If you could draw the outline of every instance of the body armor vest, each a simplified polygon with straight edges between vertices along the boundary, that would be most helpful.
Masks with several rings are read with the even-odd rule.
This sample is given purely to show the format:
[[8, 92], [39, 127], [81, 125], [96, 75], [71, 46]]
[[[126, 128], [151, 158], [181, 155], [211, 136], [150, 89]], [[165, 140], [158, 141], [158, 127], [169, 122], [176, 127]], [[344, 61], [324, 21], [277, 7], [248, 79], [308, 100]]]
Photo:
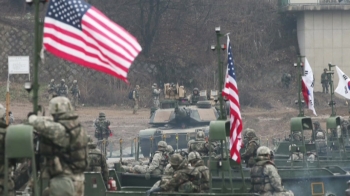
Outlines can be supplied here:
[[161, 159], [159, 163], [159, 169], [163, 171], [169, 162], [169, 157], [167, 155], [165, 151], [157, 151], [154, 153], [160, 153], [161, 155]]
[[269, 177], [266, 175], [264, 175], [264, 169], [266, 164], [270, 164], [274, 165], [271, 161], [267, 160], [263, 161], [261, 161], [257, 162], [251, 170], [251, 178], [252, 190], [254, 193], [258, 193], [265, 192], [265, 185], [269, 183], [270, 183]]
[[66, 85], [61, 85], [58, 87], [58, 91], [60, 94], [64, 94], [66, 91], [67, 90]]
[[205, 147], [206, 141], [193, 141], [195, 142], [191, 142], [190, 147], [190, 152], [195, 151], [196, 151], [202, 156], [208, 156], [209, 149], [207, 149], [206, 145]]
[[50, 140], [44, 137], [40, 137], [40, 154], [49, 159], [53, 159], [54, 157], [58, 157], [60, 161], [69, 166], [73, 173], [73, 174], [77, 174], [81, 173], [85, 171], [88, 165], [87, 137], [86, 133], [82, 129], [80, 124], [72, 125], [71, 121], [66, 122], [68, 123], [58, 122], [63, 126], [64, 126], [66, 130], [66, 134], [70, 136], [70, 144], [68, 148], [63, 148], [57, 145]]

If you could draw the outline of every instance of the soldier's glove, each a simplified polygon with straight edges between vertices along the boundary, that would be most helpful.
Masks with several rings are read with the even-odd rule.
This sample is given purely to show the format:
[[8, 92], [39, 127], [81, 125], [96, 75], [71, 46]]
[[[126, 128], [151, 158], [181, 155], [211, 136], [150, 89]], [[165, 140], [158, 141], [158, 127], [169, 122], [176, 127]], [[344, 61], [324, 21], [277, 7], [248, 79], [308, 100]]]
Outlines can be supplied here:
[[146, 172], [145, 177], [146, 180], [150, 180], [150, 176], [151, 177], [149, 172]]

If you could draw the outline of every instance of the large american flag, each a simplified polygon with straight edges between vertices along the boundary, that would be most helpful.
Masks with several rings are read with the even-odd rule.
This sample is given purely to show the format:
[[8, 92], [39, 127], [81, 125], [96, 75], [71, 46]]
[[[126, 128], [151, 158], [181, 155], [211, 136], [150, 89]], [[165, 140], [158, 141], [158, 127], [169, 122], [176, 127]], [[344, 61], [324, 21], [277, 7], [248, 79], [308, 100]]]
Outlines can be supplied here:
[[97, 9], [82, 0], [50, 0], [44, 23], [44, 32], [43, 43], [46, 50], [59, 57], [89, 68], [106, 73], [121, 79], [127, 82], [127, 75], [129, 68], [136, 57], [142, 49], [135, 37], [134, 37], [122, 27], [113, 22]]
[[228, 50], [227, 48], [228, 59], [228, 63], [227, 68], [225, 85], [222, 94], [226, 96], [229, 101], [230, 109], [230, 155], [232, 159], [239, 163], [241, 162], [240, 153], [239, 153], [241, 146], [241, 134], [243, 127], [240, 110], [239, 98], [238, 94], [239, 94], [237, 85], [236, 80], [234, 65], [234, 61], [232, 53], [232, 50], [229, 37], [227, 35], [227, 42]]

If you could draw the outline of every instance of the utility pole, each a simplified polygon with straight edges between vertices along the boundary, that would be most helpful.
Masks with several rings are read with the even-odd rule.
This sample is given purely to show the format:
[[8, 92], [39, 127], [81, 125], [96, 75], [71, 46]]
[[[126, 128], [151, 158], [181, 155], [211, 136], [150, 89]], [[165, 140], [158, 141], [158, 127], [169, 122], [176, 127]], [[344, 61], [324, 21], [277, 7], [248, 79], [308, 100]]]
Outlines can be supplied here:
[[334, 89], [333, 78], [334, 72], [335, 71], [331, 70], [331, 68], [336, 66], [337, 65], [333, 65], [330, 63], [328, 64], [329, 70], [325, 73], [327, 73], [327, 76], [329, 80], [330, 90], [331, 97], [331, 101], [329, 103], [330, 107], [331, 105], [332, 110], [331, 117], [335, 117], [336, 115], [335, 108], [334, 108], [336, 103], [335, 102], [333, 99], [334, 93]]

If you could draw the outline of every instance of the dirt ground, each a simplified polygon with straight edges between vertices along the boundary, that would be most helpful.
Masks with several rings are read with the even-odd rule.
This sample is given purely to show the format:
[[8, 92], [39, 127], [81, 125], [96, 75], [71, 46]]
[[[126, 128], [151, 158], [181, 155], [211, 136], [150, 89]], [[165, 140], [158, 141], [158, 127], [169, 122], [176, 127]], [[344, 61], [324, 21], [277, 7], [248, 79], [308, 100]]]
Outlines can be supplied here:
[[[130, 141], [137, 136], [138, 132], [143, 129], [148, 128], [149, 116], [150, 112], [148, 108], [141, 108], [138, 115], [132, 115], [132, 109], [125, 109], [125, 107], [118, 107], [114, 105], [110, 107], [79, 107], [77, 111], [79, 118], [89, 135], [93, 135], [94, 131], [93, 123], [94, 119], [98, 117], [99, 112], [104, 112], [111, 123], [110, 127], [113, 132], [113, 135], [111, 139], [113, 150], [119, 150], [119, 140], [123, 138], [124, 145], [130, 145]], [[256, 130], [257, 134], [260, 138], [262, 145], [268, 145], [272, 148], [272, 139], [282, 139], [289, 135], [290, 118], [297, 116], [298, 113], [297, 106], [291, 107], [286, 107], [285, 104], [279, 103], [276, 100], [272, 109], [265, 109], [259, 108], [245, 107], [241, 108], [244, 128], [252, 128]], [[10, 109], [13, 113], [15, 118], [15, 125], [24, 122], [28, 113], [32, 110], [32, 104], [29, 102], [12, 102], [10, 105]], [[321, 122], [321, 126], [325, 129], [325, 120], [331, 113], [331, 107], [318, 106], [317, 111], [318, 116], [314, 116], [310, 110], [305, 110], [305, 116], [311, 116], [314, 120], [318, 120]], [[347, 106], [343, 104], [339, 104], [336, 109], [337, 115], [343, 116], [348, 119], [348, 110]], [[48, 115], [48, 103], [42, 103], [45, 107], [47, 117]]]

